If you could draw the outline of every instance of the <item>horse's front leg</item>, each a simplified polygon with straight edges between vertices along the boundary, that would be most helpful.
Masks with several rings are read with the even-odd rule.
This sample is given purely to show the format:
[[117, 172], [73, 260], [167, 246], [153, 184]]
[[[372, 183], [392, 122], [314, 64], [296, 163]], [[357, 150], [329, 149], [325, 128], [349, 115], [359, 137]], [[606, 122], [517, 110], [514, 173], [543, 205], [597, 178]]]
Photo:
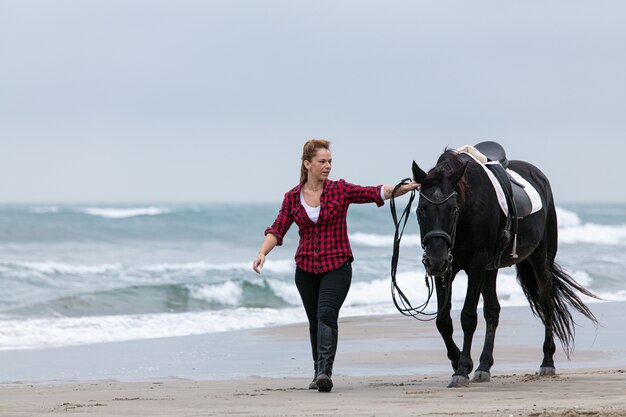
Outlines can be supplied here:
[[438, 330], [442, 337], [446, 347], [448, 359], [450, 359], [453, 370], [456, 371], [458, 367], [460, 355], [460, 351], [453, 339], [453, 325], [450, 313], [451, 309], [451, 302], [452, 280], [446, 283], [445, 284], [442, 277], [437, 277], [435, 281], [438, 307], [438, 314], [436, 320], [436, 325]]
[[460, 357], [458, 367], [453, 375], [448, 387], [457, 387], [468, 386], [470, 381], [469, 376], [473, 369], [473, 362], [471, 358], [471, 349], [473, 336], [477, 326], [477, 307], [480, 295], [482, 284], [482, 273], [480, 274], [468, 274], [468, 286], [465, 300], [461, 315], [461, 324], [463, 331], [463, 346]]
[[494, 363], [493, 354], [496, 330], [499, 322], [500, 306], [497, 296], [496, 285], [497, 269], [490, 271], [486, 271], [482, 290], [483, 300], [483, 308], [486, 327], [486, 331], [484, 345], [482, 353], [480, 357], [480, 363], [474, 374], [471, 382], [489, 382], [491, 378], [490, 369]]

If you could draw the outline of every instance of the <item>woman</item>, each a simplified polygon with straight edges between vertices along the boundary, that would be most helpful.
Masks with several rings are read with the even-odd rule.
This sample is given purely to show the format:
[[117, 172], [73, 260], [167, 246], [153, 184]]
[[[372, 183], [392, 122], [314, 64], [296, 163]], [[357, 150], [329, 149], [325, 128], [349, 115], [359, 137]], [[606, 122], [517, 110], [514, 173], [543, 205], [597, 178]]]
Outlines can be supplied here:
[[[351, 282], [353, 257], [348, 238], [346, 219], [349, 203], [375, 203], [379, 206], [384, 205], [384, 200], [391, 197], [394, 186], [364, 187], [348, 183], [343, 180], [335, 181], [328, 179], [332, 165], [330, 141], [313, 139], [306, 142], [303, 149], [300, 181], [299, 185], [286, 193], [276, 220], [265, 232], [265, 238], [253, 265], [254, 272], [260, 273], [267, 254], [276, 246], [280, 246], [286, 233], [294, 221], [298, 225], [300, 238], [295, 257], [296, 264], [295, 281], [307, 315], [314, 363], [314, 377], [308, 388], [329, 393], [333, 386], [331, 378], [338, 337], [337, 321], [340, 308], [346, 298]], [[401, 186], [396, 192], [396, 197], [419, 187], [417, 183], [411, 182]]]

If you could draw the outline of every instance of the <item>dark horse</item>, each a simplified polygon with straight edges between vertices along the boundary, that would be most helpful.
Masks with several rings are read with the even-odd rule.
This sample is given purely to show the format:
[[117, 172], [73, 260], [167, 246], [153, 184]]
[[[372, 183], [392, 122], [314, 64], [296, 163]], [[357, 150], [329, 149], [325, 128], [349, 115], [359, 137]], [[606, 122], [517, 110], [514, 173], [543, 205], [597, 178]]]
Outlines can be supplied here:
[[[525, 161], [508, 161], [508, 168], [518, 173], [536, 189], [541, 198], [542, 209], [518, 220], [516, 248], [511, 238], [502, 243], [502, 232], [507, 222], [507, 217], [500, 208], [496, 194], [483, 167], [476, 160], [447, 149], [439, 158], [435, 167], [426, 173], [413, 161], [413, 179], [421, 185], [417, 213], [424, 250], [423, 261], [427, 274], [435, 278], [438, 307], [436, 325], [445, 343], [454, 372], [449, 387], [466, 386], [474, 366], [471, 356], [472, 339], [477, 326], [477, 307], [482, 294], [486, 332], [483, 350], [472, 382], [490, 381], [490, 369], [493, 364], [494, 339], [499, 320], [500, 306], [496, 291], [497, 268], [515, 265], [518, 279], [534, 313], [544, 324], [543, 360], [540, 366], [539, 375], [554, 375], [555, 336], [559, 339], [568, 358], [572, 350], [575, 324], [568, 305], [597, 324], [596, 318], [575, 292], [598, 298], [576, 282], [555, 263], [558, 241], [555, 205], [549, 181], [539, 169]], [[462, 350], [454, 343], [450, 293], [453, 279], [460, 270], [464, 270], [468, 278], [467, 292], [461, 314], [461, 323], [464, 335]]]

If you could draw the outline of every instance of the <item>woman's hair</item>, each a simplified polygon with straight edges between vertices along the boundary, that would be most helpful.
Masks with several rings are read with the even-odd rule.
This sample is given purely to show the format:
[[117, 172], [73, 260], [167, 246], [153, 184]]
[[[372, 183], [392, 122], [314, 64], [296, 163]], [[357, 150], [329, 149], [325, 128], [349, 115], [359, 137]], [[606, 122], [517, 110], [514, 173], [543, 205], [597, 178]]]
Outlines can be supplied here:
[[301, 159], [302, 161], [301, 165], [300, 182], [301, 184], [306, 181], [308, 172], [304, 164], [305, 159], [311, 163], [313, 158], [319, 149], [325, 149], [330, 150], [330, 141], [325, 140], [321, 139], [309, 139], [304, 145]]

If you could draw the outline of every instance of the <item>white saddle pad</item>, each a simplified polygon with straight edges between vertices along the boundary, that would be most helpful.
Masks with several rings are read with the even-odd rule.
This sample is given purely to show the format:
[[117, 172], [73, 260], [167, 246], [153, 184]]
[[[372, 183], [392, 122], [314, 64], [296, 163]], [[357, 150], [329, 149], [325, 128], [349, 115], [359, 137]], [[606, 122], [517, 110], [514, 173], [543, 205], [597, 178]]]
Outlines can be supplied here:
[[[466, 145], [455, 150], [458, 153], [464, 153], [468, 155], [483, 167], [491, 182], [498, 198], [498, 201], [501, 208], [506, 216], [508, 213], [508, 206], [504, 192], [501, 185], [495, 176], [486, 165], [491, 164], [499, 164], [499, 161], [488, 161], [487, 157], [470, 145]], [[530, 199], [532, 204], [532, 209], [530, 215], [538, 211], [542, 208], [542, 203], [539, 194], [535, 188], [517, 172], [507, 168], [506, 171], [516, 181], [524, 186], [524, 190]]]

